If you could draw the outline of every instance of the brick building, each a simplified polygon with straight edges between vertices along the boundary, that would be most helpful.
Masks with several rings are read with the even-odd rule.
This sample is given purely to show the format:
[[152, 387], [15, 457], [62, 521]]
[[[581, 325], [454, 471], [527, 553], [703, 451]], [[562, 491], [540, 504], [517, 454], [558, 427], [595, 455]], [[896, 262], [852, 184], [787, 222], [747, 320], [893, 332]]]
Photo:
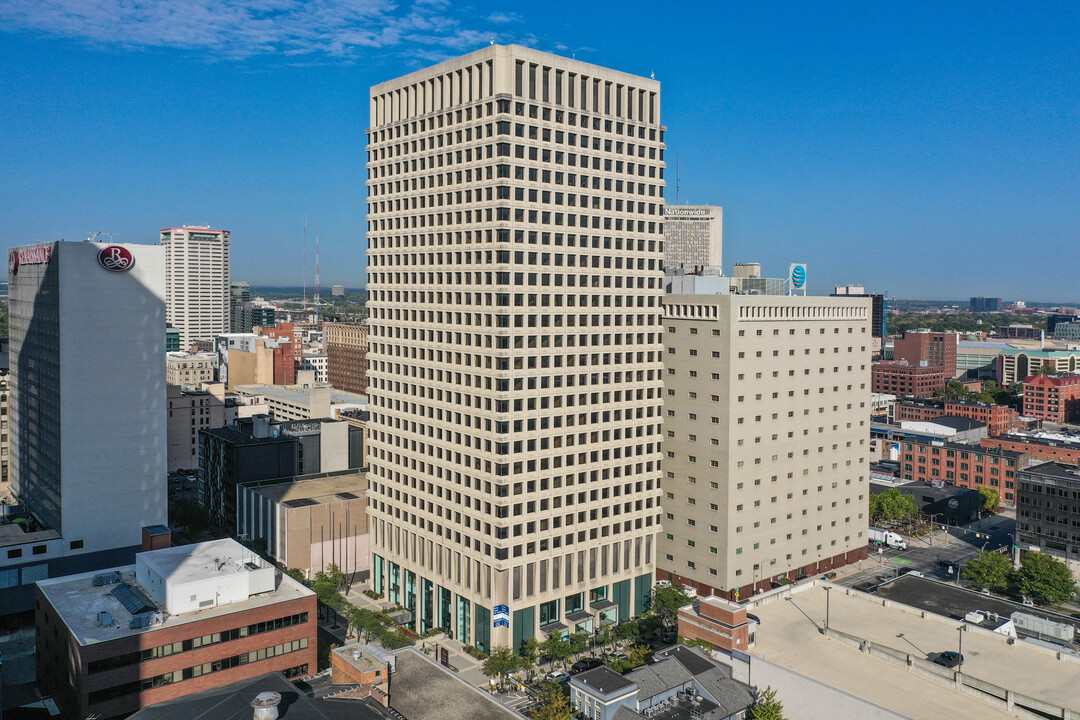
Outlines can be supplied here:
[[1080, 420], [1080, 375], [1040, 375], [1028, 376], [1023, 383], [1023, 414], [1057, 423], [1068, 423]]
[[873, 364], [871, 374], [872, 392], [919, 398], [931, 397], [936, 390], [943, 387], [952, 376], [941, 367], [918, 366], [904, 362], [890, 361], [884, 361]]
[[972, 419], [987, 425], [989, 435], [1000, 435], [1015, 431], [1022, 426], [1019, 413], [1009, 406], [961, 400], [928, 399], [906, 399], [896, 402], [894, 409], [894, 418], [896, 422], [909, 421], [927, 421], [948, 415]]
[[728, 653], [734, 650], [745, 652], [754, 645], [754, 639], [757, 623], [748, 619], [746, 606], [742, 605], [714, 596], [707, 596], [697, 600], [690, 605], [680, 608], [678, 612], [678, 634], [689, 640], [703, 640]]
[[985, 438], [979, 442], [984, 447], [1001, 449], [1028, 454], [1031, 460], [1040, 460], [1055, 461], [1070, 464], [1080, 463], [1080, 441], [1074, 441], [1063, 436], [1049, 437], [1039, 435], [1012, 434], [995, 437]]
[[135, 565], [41, 581], [38, 585], [37, 643], [39, 684], [56, 700], [64, 718], [111, 718], [132, 713], [140, 708], [271, 672], [301, 677], [316, 669], [316, 594], [253, 555], [233, 539], [215, 541], [138, 553]]
[[1002, 504], [1012, 506], [1015, 502], [1015, 478], [1018, 471], [1028, 466], [1029, 458], [1025, 454], [994, 448], [933, 440], [921, 440], [909, 438], [902, 443], [901, 458], [901, 478], [921, 482], [942, 482], [960, 487], [973, 488], [984, 486], [997, 490]]
[[904, 361], [914, 366], [943, 368], [949, 380], [957, 375], [957, 353], [959, 338], [957, 333], [938, 333], [927, 330], [905, 331], [902, 337], [894, 340], [893, 360]]
[[367, 394], [367, 371], [368, 327], [359, 324], [349, 323], [325, 323], [324, 333], [327, 361], [327, 379], [330, 385], [340, 390], [362, 394]]

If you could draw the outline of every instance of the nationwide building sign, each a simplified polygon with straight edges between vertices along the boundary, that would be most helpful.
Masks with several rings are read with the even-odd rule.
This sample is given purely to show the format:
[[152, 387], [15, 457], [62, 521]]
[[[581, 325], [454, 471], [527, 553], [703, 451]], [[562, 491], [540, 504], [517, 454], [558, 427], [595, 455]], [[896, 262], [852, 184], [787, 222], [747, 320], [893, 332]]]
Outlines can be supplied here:
[[665, 206], [665, 216], [670, 217], [695, 217], [706, 218], [710, 216], [708, 209], [692, 208]]
[[493, 627], [497, 628], [501, 626], [504, 627], [509, 627], [509, 608], [506, 604], [495, 605], [493, 616]]

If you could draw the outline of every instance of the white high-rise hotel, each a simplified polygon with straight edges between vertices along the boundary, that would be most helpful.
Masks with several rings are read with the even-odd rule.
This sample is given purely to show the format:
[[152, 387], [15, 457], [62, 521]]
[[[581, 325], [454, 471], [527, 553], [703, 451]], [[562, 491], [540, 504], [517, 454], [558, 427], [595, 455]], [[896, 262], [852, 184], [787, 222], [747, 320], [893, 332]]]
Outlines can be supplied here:
[[660, 508], [664, 144], [659, 82], [515, 46], [493, 46], [372, 88], [368, 155], [372, 547], [374, 586], [415, 613], [419, 630], [446, 626], [455, 638], [484, 648], [620, 620], [642, 610], [652, 584]]
[[230, 231], [212, 229], [208, 226], [184, 226], [160, 230], [160, 243], [165, 249], [165, 267], [167, 323], [179, 330], [181, 349], [187, 350], [188, 344], [196, 340], [214, 339], [219, 335], [230, 332]]

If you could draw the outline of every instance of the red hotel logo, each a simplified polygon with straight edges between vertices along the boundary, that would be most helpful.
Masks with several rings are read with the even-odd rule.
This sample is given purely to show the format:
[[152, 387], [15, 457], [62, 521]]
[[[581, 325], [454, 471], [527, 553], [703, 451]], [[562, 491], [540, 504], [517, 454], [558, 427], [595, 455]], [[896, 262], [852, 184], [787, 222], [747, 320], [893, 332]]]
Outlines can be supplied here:
[[13, 276], [17, 275], [19, 264], [18, 250], [13, 249], [9, 251], [9, 274]]
[[17, 274], [20, 267], [24, 265], [46, 264], [50, 262], [53, 248], [51, 244], [42, 244], [42, 245], [20, 248], [9, 251], [9, 272], [13, 275]]
[[107, 270], [114, 272], [123, 272], [129, 270], [135, 263], [134, 255], [127, 249], [116, 245], [103, 248], [98, 255], [98, 261], [101, 266]]

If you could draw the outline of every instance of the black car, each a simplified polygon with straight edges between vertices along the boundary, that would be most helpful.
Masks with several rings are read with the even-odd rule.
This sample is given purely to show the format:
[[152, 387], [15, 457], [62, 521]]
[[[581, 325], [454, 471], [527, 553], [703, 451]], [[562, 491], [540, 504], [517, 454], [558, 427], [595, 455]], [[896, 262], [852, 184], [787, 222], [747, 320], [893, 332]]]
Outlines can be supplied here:
[[573, 664], [570, 669], [570, 674], [578, 674], [604, 665], [604, 662], [601, 658], [590, 657], [580, 659]]
[[938, 655], [933, 661], [935, 663], [951, 669], [961, 665], [963, 662], [963, 657], [960, 653], [952, 651], [946, 651], [938, 654]]

